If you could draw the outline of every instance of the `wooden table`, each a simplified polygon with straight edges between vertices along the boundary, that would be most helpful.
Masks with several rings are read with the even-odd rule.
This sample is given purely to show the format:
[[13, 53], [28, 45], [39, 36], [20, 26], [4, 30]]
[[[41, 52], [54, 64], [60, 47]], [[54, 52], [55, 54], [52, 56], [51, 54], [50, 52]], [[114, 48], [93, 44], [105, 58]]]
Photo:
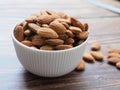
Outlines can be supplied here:
[[[57, 0], [59, 1], [53, 0], [11, 0], [13, 1], [7, 0], [1, 0], [0, 5], [0, 58], [0, 90], [120, 90], [120, 70], [116, 69], [114, 66], [107, 64], [106, 58], [108, 50], [114, 48], [120, 48], [120, 14], [116, 13], [110, 11], [94, 5], [89, 3], [88, 1], [78, 0]], [[101, 52], [105, 55], [104, 60], [103, 62], [97, 62], [96, 60], [94, 64], [92, 64], [86, 63], [86, 66], [85, 71], [81, 72], [76, 72], [75, 70], [67, 75], [57, 78], [43, 78], [32, 74], [26, 71], [19, 62], [16, 56], [15, 52], [11, 38], [11, 32], [15, 25], [17, 23], [21, 21], [30, 14], [34, 12], [37, 12], [41, 10], [49, 10], [63, 11], [70, 15], [74, 16], [83, 22], [88, 22], [90, 27], [89, 29], [90, 33], [90, 38], [85, 52], [89, 52], [90, 46], [93, 43], [97, 41], [100, 42], [102, 47]], [[117, 2], [119, 1], [114, 1]]]

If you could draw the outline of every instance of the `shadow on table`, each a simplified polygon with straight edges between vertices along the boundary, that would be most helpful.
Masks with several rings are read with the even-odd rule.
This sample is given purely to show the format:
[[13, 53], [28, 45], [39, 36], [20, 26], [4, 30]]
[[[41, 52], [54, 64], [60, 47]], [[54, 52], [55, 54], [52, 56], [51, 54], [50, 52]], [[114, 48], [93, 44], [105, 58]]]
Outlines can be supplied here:
[[68, 84], [73, 83], [73, 81], [77, 80], [77, 77], [80, 77], [82, 73], [83, 72], [76, 72], [75, 70], [68, 74], [60, 77], [52, 78], [47, 78], [38, 76], [31, 73], [25, 70], [23, 75], [25, 86], [28, 90], [29, 87], [30, 89], [33, 88], [45, 89], [52, 88], [50, 89], [55, 88], [65, 87], [67, 83]]

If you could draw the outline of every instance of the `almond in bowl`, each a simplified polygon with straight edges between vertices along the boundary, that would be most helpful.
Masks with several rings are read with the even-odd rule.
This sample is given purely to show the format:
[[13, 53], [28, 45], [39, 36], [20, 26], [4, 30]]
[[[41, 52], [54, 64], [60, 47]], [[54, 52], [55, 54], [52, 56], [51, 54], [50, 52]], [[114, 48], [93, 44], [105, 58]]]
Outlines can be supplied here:
[[48, 11], [43, 11], [36, 14], [32, 14], [31, 16], [27, 18], [21, 23], [16, 25], [12, 33], [12, 37], [17, 56], [19, 60], [25, 69], [32, 73], [40, 76], [49, 77], [56, 77], [64, 75], [74, 70], [82, 58], [83, 52], [84, 54], [85, 47], [87, 44], [88, 36], [89, 34], [88, 29], [88, 25], [87, 23], [83, 24], [75, 18], [69, 16], [64, 13], [60, 12]]

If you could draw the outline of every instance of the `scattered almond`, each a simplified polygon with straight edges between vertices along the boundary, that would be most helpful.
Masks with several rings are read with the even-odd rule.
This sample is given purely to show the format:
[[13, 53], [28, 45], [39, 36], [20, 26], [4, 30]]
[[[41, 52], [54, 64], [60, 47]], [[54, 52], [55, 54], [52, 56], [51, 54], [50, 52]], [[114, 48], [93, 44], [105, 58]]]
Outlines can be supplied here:
[[91, 46], [91, 50], [95, 51], [99, 51], [101, 47], [100, 44], [101, 43], [95, 42], [97, 43], [93, 43]]
[[112, 49], [107, 53], [119, 53], [120, 55], [120, 49]]
[[111, 57], [113, 58], [108, 58], [107, 62], [108, 60], [108, 63], [115, 64], [119, 62], [120, 62], [120, 58], [116, 57]]
[[76, 69], [79, 71], [80, 71], [85, 69], [85, 62], [82, 60], [81, 60]]
[[117, 68], [120, 69], [120, 62], [117, 62], [116, 65]]
[[120, 54], [116, 53], [109, 53], [108, 56], [108, 58], [115, 57], [119, 57], [120, 59]]
[[91, 51], [91, 55], [96, 59], [94, 60], [102, 61], [104, 57], [102, 53], [94, 51]]
[[87, 53], [86, 52], [83, 56], [83, 60], [87, 61], [88, 62], [92, 62], [93, 63], [94, 62], [94, 58], [91, 54]]

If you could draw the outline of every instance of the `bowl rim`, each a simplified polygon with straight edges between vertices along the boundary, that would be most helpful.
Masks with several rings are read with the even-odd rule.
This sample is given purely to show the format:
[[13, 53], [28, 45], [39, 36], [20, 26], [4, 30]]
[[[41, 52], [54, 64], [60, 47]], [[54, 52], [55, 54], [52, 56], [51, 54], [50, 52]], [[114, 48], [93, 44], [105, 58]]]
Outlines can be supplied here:
[[23, 44], [16, 39], [14, 35], [14, 30], [13, 28], [11, 36], [14, 41], [21, 46], [28, 49], [39, 52], [49, 52], [53, 53], [60, 52], [64, 52], [74, 50], [80, 47], [82, 47], [86, 42], [87, 44], [87, 42], [89, 38], [89, 34], [86, 40], [81, 44], [72, 48], [67, 49], [63, 50], [43, 50], [31, 48]]

